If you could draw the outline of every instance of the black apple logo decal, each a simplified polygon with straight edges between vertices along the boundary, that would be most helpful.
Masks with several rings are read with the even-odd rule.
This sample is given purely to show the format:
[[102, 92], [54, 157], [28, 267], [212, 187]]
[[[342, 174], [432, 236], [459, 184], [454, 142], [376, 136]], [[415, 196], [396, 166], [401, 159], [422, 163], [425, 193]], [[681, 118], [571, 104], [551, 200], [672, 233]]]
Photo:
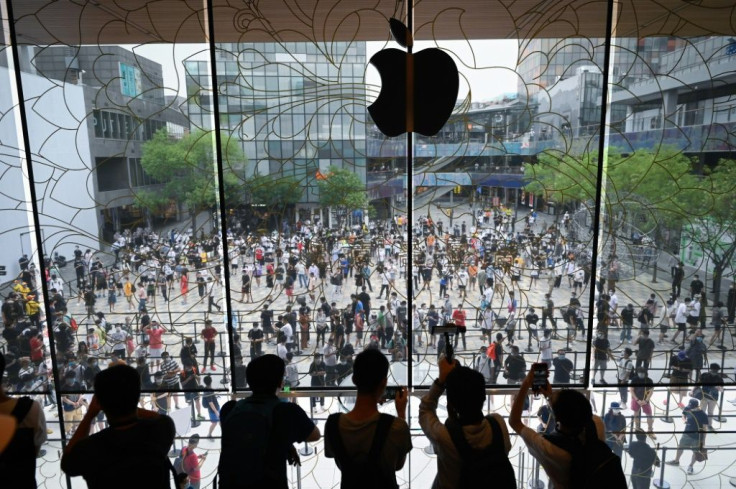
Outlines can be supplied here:
[[375, 102], [368, 107], [369, 112], [380, 131], [387, 136], [394, 137], [407, 132], [416, 132], [425, 136], [432, 136], [438, 133], [450, 116], [456, 103], [459, 85], [458, 71], [455, 62], [448, 54], [438, 48], [431, 48], [412, 54], [413, 39], [406, 26], [397, 19], [391, 18], [390, 23], [391, 31], [396, 41], [404, 47], [408, 47], [409, 53], [396, 49], [386, 49], [380, 51], [370, 58], [370, 63], [376, 67], [382, 80], [381, 90]]

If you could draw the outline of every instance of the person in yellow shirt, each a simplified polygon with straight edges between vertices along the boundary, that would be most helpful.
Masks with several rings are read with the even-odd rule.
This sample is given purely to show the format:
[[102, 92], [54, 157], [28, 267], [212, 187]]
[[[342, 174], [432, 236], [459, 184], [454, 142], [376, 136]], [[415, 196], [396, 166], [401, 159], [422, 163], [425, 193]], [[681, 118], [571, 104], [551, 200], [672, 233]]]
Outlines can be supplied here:
[[123, 286], [124, 295], [128, 304], [129, 310], [133, 310], [133, 305], [132, 301], [134, 290], [133, 284], [130, 281], [129, 277], [125, 277], [125, 282]]
[[25, 308], [26, 313], [29, 319], [34, 326], [38, 327], [40, 324], [40, 307], [39, 303], [35, 299], [35, 295], [29, 294], [26, 299]]

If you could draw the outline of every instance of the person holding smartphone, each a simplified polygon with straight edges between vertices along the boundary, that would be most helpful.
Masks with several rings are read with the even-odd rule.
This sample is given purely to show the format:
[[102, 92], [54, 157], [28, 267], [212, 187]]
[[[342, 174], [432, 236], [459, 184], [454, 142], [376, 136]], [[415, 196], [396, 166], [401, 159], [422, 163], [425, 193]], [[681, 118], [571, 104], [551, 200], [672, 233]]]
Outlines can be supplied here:
[[341, 487], [347, 489], [357, 487], [381, 487], [392, 488], [397, 487], [395, 472], [402, 469], [412, 444], [408, 425], [405, 420], [408, 395], [406, 387], [399, 387], [394, 396], [397, 417], [379, 413], [378, 406], [387, 400], [384, 393], [387, 389], [389, 362], [380, 350], [366, 349], [355, 357], [352, 380], [357, 388], [357, 395], [354, 408], [346, 414], [333, 414], [329, 416], [325, 428], [325, 455], [329, 458], [334, 458], [342, 473]]

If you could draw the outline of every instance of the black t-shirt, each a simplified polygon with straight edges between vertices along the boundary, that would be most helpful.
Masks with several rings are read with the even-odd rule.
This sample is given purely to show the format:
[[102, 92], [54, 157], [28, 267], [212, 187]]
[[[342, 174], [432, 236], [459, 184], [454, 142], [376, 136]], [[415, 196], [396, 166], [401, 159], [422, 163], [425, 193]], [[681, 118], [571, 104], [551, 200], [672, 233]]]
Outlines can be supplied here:
[[[654, 384], [651, 378], [647, 377], [643, 379], [637, 378], [639, 377], [634, 377], [631, 381], [632, 386], [634, 389], [634, 394], [637, 400], [644, 400], [646, 391], [653, 389]], [[634, 384], [641, 384], [639, 385], [632, 385]]]
[[610, 343], [608, 339], [602, 338], [596, 338], [594, 342], [594, 358], [597, 360], [606, 360], [608, 357], [608, 351], [610, 348]]
[[574, 367], [572, 362], [567, 358], [561, 358], [557, 357], [552, 360], [552, 362], [554, 369], [553, 383], [569, 383], [571, 378], [571, 373]]
[[689, 378], [690, 373], [693, 367], [692, 362], [689, 358], [681, 359], [676, 355], [672, 355], [670, 361], [670, 365], [672, 369], [671, 374], [671, 380], [675, 379], [678, 382], [687, 382]]
[[633, 459], [632, 475], [649, 476], [649, 473], [656, 458], [656, 451], [645, 442], [634, 441], [629, 445], [628, 452]]
[[702, 390], [708, 399], [719, 400], [719, 392], [716, 386], [720, 386], [724, 385], [723, 378], [719, 373], [703, 372], [700, 377], [700, 382], [702, 385]]
[[[286, 466], [288, 449], [295, 443], [304, 442], [314, 429], [315, 425], [301, 407], [296, 404], [288, 402], [280, 402], [273, 408], [272, 419], [272, 432], [277, 447], [272, 466], [278, 473], [281, 483], [271, 487], [275, 489], [286, 489], [288, 485]], [[220, 413], [220, 419], [226, 418], [228, 413], [235, 407], [236, 401], [229, 401], [222, 406]], [[237, 468], [242, 471], [243, 477], [247, 477], [250, 470], [247, 459]], [[266, 395], [265, 399], [271, 397]]]
[[649, 359], [653, 352], [655, 346], [654, 341], [650, 338], [642, 338], [638, 344], [637, 359]]
[[709, 424], [709, 419], [706, 413], [700, 409], [694, 410], [685, 407], [683, 414], [685, 418], [685, 424], [684, 433], [689, 433], [693, 434], [703, 432], [705, 426]]
[[521, 355], [509, 355], [505, 361], [505, 365], [508, 371], [508, 378], [511, 380], [520, 380], [524, 378], [525, 374], [526, 367], [526, 363], [524, 359]]
[[535, 313], [531, 313], [527, 314], [525, 319], [529, 324], [532, 327], [536, 326], [537, 323], [539, 319], [538, 315]]
[[261, 312], [261, 316], [262, 326], [264, 330], [271, 327], [273, 318], [273, 311], [269, 310], [265, 310]]
[[90, 489], [129, 489], [132, 485], [139, 489], [158, 489], [170, 487], [170, 474], [168, 455], [175, 433], [174, 423], [167, 415], [149, 419], [141, 419], [129, 427], [124, 427], [120, 429], [108, 428], [81, 440], [62, 457], [61, 468], [69, 476], [83, 476]]

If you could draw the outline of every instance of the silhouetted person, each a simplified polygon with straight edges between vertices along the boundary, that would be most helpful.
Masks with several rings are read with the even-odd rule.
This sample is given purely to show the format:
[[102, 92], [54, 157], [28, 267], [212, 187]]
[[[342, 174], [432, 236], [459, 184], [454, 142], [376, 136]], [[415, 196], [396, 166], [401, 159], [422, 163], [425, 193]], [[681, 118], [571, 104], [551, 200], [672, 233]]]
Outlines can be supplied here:
[[[0, 455], [0, 486], [16, 489], [36, 488], [36, 458], [41, 454], [41, 446], [46, 440], [47, 436], [44, 412], [40, 404], [28, 397], [13, 398], [6, 395], [0, 381], [0, 414], [13, 417], [16, 422], [16, 430], [7, 447]], [[0, 353], [0, 380], [4, 374], [6, 363], [4, 355]]]
[[[90, 489], [138, 488], [162, 489], [170, 487], [171, 474], [168, 453], [175, 435], [174, 422], [167, 416], [138, 408], [141, 387], [139, 374], [133, 367], [118, 364], [100, 372], [94, 381], [94, 396], [85, 415], [64, 451], [61, 461], [61, 469], [70, 476], [83, 476]], [[107, 418], [109, 427], [90, 436], [90, 428], [101, 410]]]
[[246, 488], [287, 489], [286, 463], [299, 464], [299, 458], [292, 444], [320, 440], [320, 431], [300, 406], [291, 402], [284, 402], [275, 394], [283, 385], [285, 369], [284, 361], [276, 355], [266, 354], [251, 361], [246, 368], [246, 379], [253, 393], [250, 397], [237, 401], [229, 401], [221, 408], [220, 417], [222, 433], [222, 448], [218, 468], [220, 489]]
[[341, 489], [392, 489], [397, 487], [395, 472], [403, 468], [407, 453], [412, 449], [410, 433], [406, 420], [407, 392], [404, 387], [398, 391], [395, 398], [397, 417], [378, 412], [377, 405], [383, 403], [389, 368], [389, 363], [385, 355], [376, 349], [369, 349], [358, 354], [354, 362], [352, 379], [358, 390], [355, 406], [348, 414], [331, 414], [327, 421], [325, 431], [325, 455], [330, 458], [334, 458], [342, 473]]
[[[467, 367], [463, 367], [454, 362], [450, 364], [443, 356], [439, 361], [439, 376], [421, 402], [419, 409], [419, 421], [423, 431], [437, 451], [437, 474], [432, 485], [433, 489], [476, 487], [473, 478], [484, 477], [490, 486], [501, 489], [516, 488], [516, 479], [508, 455], [511, 445], [506, 424], [500, 415], [494, 414], [484, 417], [483, 408], [486, 399], [485, 380], [481, 374]], [[438, 400], [446, 387], [448, 417], [445, 423], [440, 422], [436, 413]], [[484, 467], [482, 471], [469, 464], [475, 458]]]

